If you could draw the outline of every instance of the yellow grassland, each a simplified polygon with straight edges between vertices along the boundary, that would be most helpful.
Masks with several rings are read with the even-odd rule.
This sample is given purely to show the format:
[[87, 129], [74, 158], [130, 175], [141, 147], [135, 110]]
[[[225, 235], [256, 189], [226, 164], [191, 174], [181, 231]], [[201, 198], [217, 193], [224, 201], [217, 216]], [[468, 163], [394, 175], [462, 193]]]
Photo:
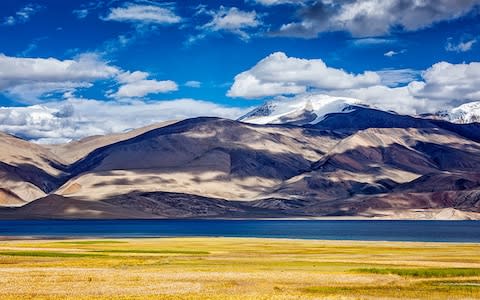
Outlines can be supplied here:
[[332, 241], [232, 238], [157, 238], [151, 239], [81, 240], [21, 240], [0, 242], [0, 299], [476, 299], [480, 298], [480, 244]]

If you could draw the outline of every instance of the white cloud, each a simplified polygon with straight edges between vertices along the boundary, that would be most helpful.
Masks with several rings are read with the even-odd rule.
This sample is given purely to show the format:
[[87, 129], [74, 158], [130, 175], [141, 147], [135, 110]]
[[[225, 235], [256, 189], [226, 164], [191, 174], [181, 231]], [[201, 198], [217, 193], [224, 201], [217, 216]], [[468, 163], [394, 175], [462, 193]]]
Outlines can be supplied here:
[[432, 99], [437, 99], [441, 101], [457, 101], [461, 102], [476, 101], [480, 100], [480, 91], [478, 87], [480, 86], [480, 62], [475, 62], [459, 64], [452, 64], [445, 62], [440, 62], [435, 64], [424, 72], [422, 75], [424, 82], [418, 83], [415, 95], [426, 97]]
[[145, 96], [149, 94], [164, 93], [170, 92], [178, 90], [178, 86], [174, 81], [168, 80], [163, 81], [151, 80], [141, 80], [139, 81], [125, 84], [121, 86], [114, 96], [117, 98], [124, 98], [141, 97]]
[[471, 50], [473, 46], [477, 41], [478, 40], [474, 39], [468, 41], [464, 41], [457, 43], [458, 44], [453, 43], [451, 39], [449, 39], [445, 47], [446, 52], [447, 51], [456, 52], [466, 52]]
[[149, 94], [161, 93], [165, 93], [174, 91], [178, 90], [178, 86], [175, 82], [170, 80], [160, 81], [148, 79], [149, 74], [145, 72], [136, 71], [134, 72], [126, 72], [122, 73], [117, 76], [117, 81], [122, 84], [119, 88], [117, 92], [111, 95], [111, 97], [120, 98], [128, 98], [143, 97]]
[[72, 60], [60, 60], [53, 58], [26, 58], [12, 57], [0, 54], [0, 91], [15, 96], [16, 99], [23, 102], [35, 102], [39, 96], [51, 92], [57, 92], [71, 90], [80, 87], [87, 87], [89, 83], [102, 79], [107, 79], [115, 75], [119, 72], [118, 68], [107, 64], [94, 54], [84, 54]]
[[146, 72], [136, 71], [134, 72], [126, 72], [120, 73], [117, 77], [117, 81], [120, 83], [131, 83], [140, 81], [145, 79], [150, 75]]
[[91, 80], [110, 77], [118, 72], [118, 68], [110, 66], [103, 61], [97, 56], [93, 54], [84, 54], [73, 60], [60, 60], [53, 58], [26, 58], [10, 57], [0, 53], [0, 89], [4, 89], [16, 84], [34, 81], [46, 81], [55, 82]]
[[391, 50], [385, 53], [384, 52], [384, 56], [388, 57], [392, 57], [397, 55], [406, 53], [408, 51], [405, 49], [404, 49], [397, 51]]
[[399, 54], [400, 53], [392, 50], [391, 50], [389, 51], [383, 54], [385, 55], [383, 56], [392, 57]]
[[410, 86], [396, 87], [391, 87], [380, 85], [356, 89], [350, 89], [338, 91], [331, 91], [331, 95], [356, 98], [361, 100], [370, 105], [381, 108], [381, 109], [394, 111], [403, 114], [416, 114], [426, 112], [435, 112], [444, 107], [445, 103], [432, 102], [427, 99], [419, 97], [415, 97], [412, 92]]
[[109, 21], [129, 22], [138, 23], [170, 24], [173, 24], [181, 22], [181, 17], [177, 16], [171, 7], [164, 7], [152, 5], [142, 5], [130, 3], [122, 7], [111, 8], [109, 14], [103, 19]]
[[184, 85], [191, 88], [200, 88], [202, 84], [200, 81], [186, 81]]
[[124, 131], [148, 125], [157, 122], [166, 120], [181, 119], [200, 116], [215, 116], [236, 119], [251, 108], [239, 108], [222, 106], [211, 102], [189, 99], [181, 99], [166, 101], [151, 102], [135, 101], [125, 102], [88, 100], [84, 99], [69, 99], [59, 102], [54, 102], [25, 107], [7, 107], [0, 108], [0, 131], [6, 132], [38, 142], [60, 143], [93, 135], [100, 135]]
[[142, 97], [149, 94], [165, 93], [172, 92], [178, 90], [178, 86], [174, 81], [170, 80], [164, 80], [160, 81], [156, 80], [141, 80], [139, 81], [125, 84], [120, 87], [114, 96], [118, 98], [123, 98]]
[[409, 69], [383, 70], [372, 72], [367, 71], [362, 74], [352, 74], [340, 69], [328, 68], [321, 59], [303, 59], [287, 57], [284, 53], [275, 53], [262, 60], [249, 70], [238, 74], [227, 95], [231, 97], [258, 98], [281, 95], [307, 95], [313, 93], [325, 93], [337, 96], [354, 97], [381, 108], [409, 114], [432, 112], [472, 101], [480, 101], [480, 62], [474, 62], [466, 64], [452, 64], [445, 62], [440, 62], [423, 71]]
[[251, 37], [250, 29], [256, 28], [262, 25], [259, 15], [254, 11], [243, 11], [235, 7], [227, 8], [222, 6], [216, 11], [212, 11], [206, 10], [204, 6], [200, 6], [197, 14], [206, 14], [211, 16], [211, 21], [197, 28], [204, 32], [196, 37], [191, 38], [191, 41], [205, 37], [207, 32], [228, 32], [237, 35], [243, 40], [247, 40]]
[[317, 1], [300, 8], [295, 14], [299, 20], [295, 22], [286, 23], [274, 34], [284, 36], [290, 36], [306, 38], [315, 38], [320, 32], [337, 31], [346, 31], [357, 37], [365, 37], [384, 36], [389, 34], [392, 28], [398, 28], [408, 31], [413, 31], [428, 27], [435, 23], [458, 18], [472, 11], [474, 7], [480, 4], [480, 0], [466, 0], [462, 1], [442, 0], [424, 0], [420, 1], [406, 0], [368, 0], [338, 1], [324, 0]]
[[304, 59], [289, 57], [284, 53], [280, 52], [276, 52], [263, 59], [250, 69], [237, 75], [233, 84], [228, 92], [228, 96], [234, 97], [255, 98], [284, 94], [296, 94], [304, 92], [309, 88], [314, 88], [328, 90], [355, 88], [374, 85], [380, 83], [381, 79], [379, 75], [373, 72], [368, 71], [361, 74], [354, 74], [348, 73], [343, 70], [329, 67], [320, 59]]
[[114, 80], [120, 85], [116, 93], [108, 92], [107, 96], [114, 98], [129, 98], [142, 97], [150, 94], [171, 92], [178, 89], [177, 84], [170, 80], [162, 80], [148, 79], [149, 73], [137, 71], [133, 72], [125, 71], [118, 67], [110, 65], [95, 54], [83, 54], [72, 60], [60, 60], [53, 58], [27, 58], [11, 57], [0, 54], [0, 91], [17, 102], [28, 103], [39, 103], [41, 98], [58, 98], [58, 94], [73, 94], [78, 88], [90, 88], [94, 82], [102, 80]]
[[41, 5], [35, 4], [27, 4], [18, 11], [13, 16], [9, 16], [4, 19], [3, 25], [10, 26], [12, 26], [18, 24], [22, 24], [28, 22], [33, 15], [34, 15], [43, 8]]
[[264, 82], [251, 74], [247, 71], [236, 76], [234, 82], [232, 86], [226, 94], [230, 97], [258, 98], [276, 95], [287, 94], [298, 94], [302, 93], [306, 91], [306, 86], [298, 85], [294, 83], [266, 82]]
[[396, 111], [400, 113], [415, 114], [429, 112], [431, 113], [453, 107], [463, 103], [480, 100], [480, 92], [477, 87], [480, 86], [480, 63], [476, 62], [468, 64], [452, 64], [445, 62], [439, 62], [421, 73], [421, 77], [416, 80], [409, 82], [408, 85], [399, 87], [390, 87], [382, 85], [375, 86], [359, 89], [353, 89], [341, 91], [333, 91], [337, 95], [355, 97], [382, 108]]

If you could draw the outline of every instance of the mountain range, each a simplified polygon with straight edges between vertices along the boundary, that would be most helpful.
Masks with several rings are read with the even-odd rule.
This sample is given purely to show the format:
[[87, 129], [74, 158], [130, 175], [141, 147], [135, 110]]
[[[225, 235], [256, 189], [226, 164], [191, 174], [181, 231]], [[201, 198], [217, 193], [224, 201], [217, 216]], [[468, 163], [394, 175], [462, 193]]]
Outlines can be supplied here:
[[480, 219], [480, 123], [480, 103], [470, 103], [451, 110], [427, 115], [409, 116], [368, 106], [355, 99], [317, 95], [299, 99], [280, 99], [268, 102], [236, 120], [206, 117], [159, 123], [124, 133], [90, 137], [62, 145], [38, 145], [5, 133], [0, 133], [0, 207], [0, 218], [219, 218], [287, 218], [300, 217], [419, 219]]

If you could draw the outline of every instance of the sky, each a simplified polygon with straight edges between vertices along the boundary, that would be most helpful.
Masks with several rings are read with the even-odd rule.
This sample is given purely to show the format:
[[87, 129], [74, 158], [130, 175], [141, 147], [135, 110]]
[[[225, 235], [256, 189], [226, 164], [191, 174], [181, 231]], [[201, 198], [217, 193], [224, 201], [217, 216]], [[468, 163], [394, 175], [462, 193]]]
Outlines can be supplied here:
[[263, 102], [280, 98], [300, 98], [316, 93], [357, 98], [369, 105], [406, 114], [416, 114], [446, 110], [466, 103], [480, 100], [480, 0], [304, 0], [171, 1], [139, 0], [69, 1], [47, 0], [7, 0], [0, 2], [0, 130], [40, 143], [60, 143], [92, 135], [119, 132], [165, 120], [202, 116], [217, 116], [235, 119]]

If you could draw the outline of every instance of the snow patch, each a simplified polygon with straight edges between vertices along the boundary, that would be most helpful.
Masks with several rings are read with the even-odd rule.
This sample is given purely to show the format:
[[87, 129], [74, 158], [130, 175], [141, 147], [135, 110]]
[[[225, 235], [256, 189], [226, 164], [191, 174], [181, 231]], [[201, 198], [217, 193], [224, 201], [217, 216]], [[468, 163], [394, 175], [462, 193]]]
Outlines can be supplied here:
[[480, 122], [480, 101], [474, 102], [467, 103], [455, 108], [448, 110], [437, 112], [436, 116], [440, 118], [448, 121], [453, 123], [464, 124], [478, 122]]
[[305, 121], [305, 124], [315, 124], [323, 120], [327, 114], [334, 113], [347, 113], [355, 110], [356, 106], [368, 107], [358, 99], [343, 97], [337, 97], [320, 94], [308, 94], [290, 98], [284, 97], [269, 101], [238, 119], [240, 121], [257, 124], [274, 124], [289, 123], [285, 120], [293, 120], [298, 119], [305, 114], [314, 114], [315, 118], [313, 120]]

